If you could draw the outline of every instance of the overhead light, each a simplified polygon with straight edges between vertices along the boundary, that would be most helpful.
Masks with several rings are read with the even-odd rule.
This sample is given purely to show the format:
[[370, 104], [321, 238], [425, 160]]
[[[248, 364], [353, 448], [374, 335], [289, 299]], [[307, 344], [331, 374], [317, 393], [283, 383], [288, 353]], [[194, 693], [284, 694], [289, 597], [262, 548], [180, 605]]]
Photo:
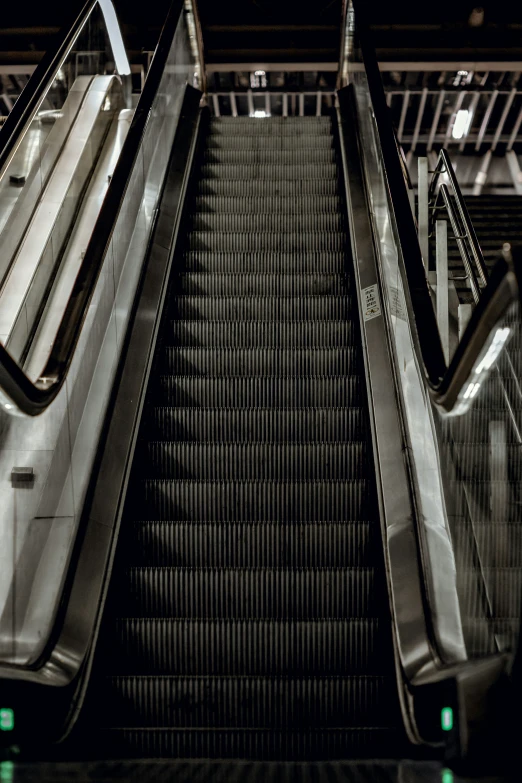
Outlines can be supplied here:
[[251, 116], [255, 118], [266, 118], [271, 116], [269, 112], [267, 112], [264, 110], [255, 110]]
[[475, 7], [472, 11], [468, 19], [469, 26], [474, 27], [479, 27], [483, 25], [485, 16], [484, 9], [483, 7]]
[[453, 81], [453, 86], [459, 86], [465, 84], [469, 84], [473, 75], [469, 71], [465, 70], [459, 70], [456, 75]]
[[452, 136], [454, 139], [459, 140], [466, 136], [470, 128], [472, 117], [472, 112], [468, 110], [459, 110], [456, 115], [452, 131]]
[[250, 82], [252, 88], [267, 88], [267, 80], [266, 71], [262, 70], [256, 70], [250, 74]]

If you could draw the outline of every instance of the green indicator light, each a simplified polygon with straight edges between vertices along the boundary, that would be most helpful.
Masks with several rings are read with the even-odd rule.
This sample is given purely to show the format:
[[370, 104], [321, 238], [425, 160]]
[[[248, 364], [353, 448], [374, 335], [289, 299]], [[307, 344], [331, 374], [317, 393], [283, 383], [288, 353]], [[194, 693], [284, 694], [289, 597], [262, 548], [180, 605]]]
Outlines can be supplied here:
[[10, 708], [0, 708], [0, 731], [12, 731], [14, 728], [14, 711]]
[[444, 707], [441, 711], [441, 727], [443, 731], [451, 731], [453, 727], [453, 709], [450, 707]]
[[11, 783], [14, 779], [14, 763], [11, 761], [4, 761], [0, 763], [0, 779], [1, 783]]
[[453, 773], [451, 770], [447, 769], [443, 769], [441, 775], [441, 783], [454, 783], [454, 778]]

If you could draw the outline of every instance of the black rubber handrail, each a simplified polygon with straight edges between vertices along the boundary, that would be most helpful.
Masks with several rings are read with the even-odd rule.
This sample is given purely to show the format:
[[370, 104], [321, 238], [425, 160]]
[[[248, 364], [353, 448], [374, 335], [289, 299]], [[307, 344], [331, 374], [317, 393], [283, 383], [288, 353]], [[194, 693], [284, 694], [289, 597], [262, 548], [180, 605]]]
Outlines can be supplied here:
[[405, 294], [414, 317], [410, 324], [413, 336], [423, 358], [427, 379], [434, 388], [441, 383], [447, 369], [418, 240], [417, 230], [411, 209], [399, 154], [397, 148], [391, 115], [386, 99], [375, 50], [370, 37], [367, 4], [361, 0], [351, 0], [355, 14], [357, 40], [364, 64], [384, 165], [384, 171], [390, 195], [390, 207], [394, 214], [399, 243], [404, 253], [404, 263], [407, 279]]
[[[432, 303], [425, 268], [420, 249], [415, 221], [412, 213], [391, 115], [387, 102], [376, 55], [370, 35], [368, 5], [361, 0], [350, 0], [347, 9], [347, 25], [351, 25], [351, 33], [355, 32], [365, 69], [383, 163], [384, 174], [390, 197], [389, 201], [401, 250], [399, 262], [411, 332], [417, 354], [421, 362], [433, 403], [448, 413], [454, 409], [460, 393], [489, 337], [494, 326], [522, 291], [522, 272], [518, 259], [501, 259], [494, 269], [475, 309], [461, 341], [448, 367], [444, 357], [435, 313]], [[355, 11], [355, 28], [349, 14]]]
[[32, 382], [4, 347], [0, 344], [0, 388], [3, 398], [0, 403], [8, 412], [31, 416], [37, 415], [45, 410], [57, 396], [66, 378], [98, 279], [125, 193], [128, 186], [157, 91], [161, 81], [180, 16], [183, 11], [183, 0], [173, 0], [149, 69], [148, 75], [130, 127], [82, 262], [70, 297], [63, 315], [44, 370], [36, 381]]

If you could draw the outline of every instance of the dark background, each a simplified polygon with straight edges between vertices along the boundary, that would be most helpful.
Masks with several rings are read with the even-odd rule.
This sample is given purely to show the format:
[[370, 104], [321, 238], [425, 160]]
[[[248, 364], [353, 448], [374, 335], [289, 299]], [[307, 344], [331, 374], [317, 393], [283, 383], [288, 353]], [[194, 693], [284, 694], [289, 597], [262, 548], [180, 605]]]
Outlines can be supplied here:
[[[331, 62], [337, 60], [338, 54], [341, 0], [199, 0], [207, 62], [263, 61], [268, 62]], [[469, 26], [469, 17], [476, 3], [462, 0], [418, 0], [418, 2], [366, 0], [372, 19], [379, 58], [385, 60], [453, 59], [464, 56], [469, 59], [506, 60], [522, 59], [522, 2], [488, 2], [484, 4], [484, 23], [478, 27]], [[0, 12], [0, 58], [2, 62], [37, 62], [57, 31], [81, 4], [63, 0], [44, 2], [3, 0]], [[143, 58], [143, 51], [153, 50], [169, 5], [168, 0], [146, 0], [142, 3], [114, 0], [132, 61], [138, 64]]]

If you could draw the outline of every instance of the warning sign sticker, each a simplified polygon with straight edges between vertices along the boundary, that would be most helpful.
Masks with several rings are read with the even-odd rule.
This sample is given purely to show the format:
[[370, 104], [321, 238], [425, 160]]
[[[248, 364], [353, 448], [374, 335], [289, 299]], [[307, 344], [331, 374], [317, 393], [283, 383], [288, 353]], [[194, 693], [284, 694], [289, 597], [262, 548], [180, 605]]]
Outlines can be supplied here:
[[363, 311], [364, 321], [367, 321], [381, 315], [381, 310], [377, 283], [361, 290], [362, 296]]

